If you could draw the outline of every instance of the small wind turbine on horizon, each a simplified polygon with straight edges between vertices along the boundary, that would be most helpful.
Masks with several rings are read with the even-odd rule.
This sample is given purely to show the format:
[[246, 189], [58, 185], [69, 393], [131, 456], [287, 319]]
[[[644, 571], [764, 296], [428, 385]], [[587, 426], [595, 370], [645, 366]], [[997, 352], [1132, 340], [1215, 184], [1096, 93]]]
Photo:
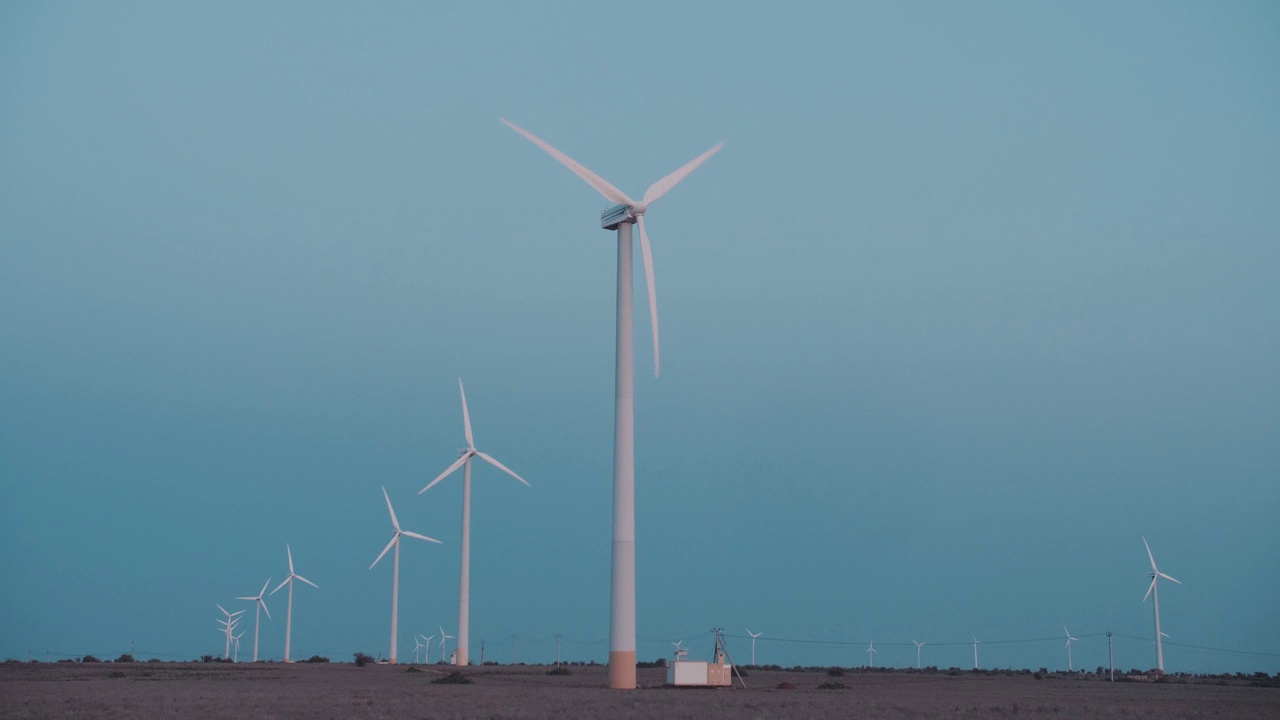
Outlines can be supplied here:
[[260, 618], [260, 611], [266, 611], [269, 620], [270, 614], [263, 598], [270, 579], [269, 577], [257, 596], [246, 596], [238, 597], [239, 600], [252, 601], [256, 603], [255, 612], [255, 631], [253, 663], [258, 661], [259, 634]]
[[720, 143], [648, 187], [641, 202], [636, 202], [605, 180], [541, 139], [506, 119], [503, 123], [552, 156], [615, 205], [601, 212], [601, 227], [617, 232], [616, 352], [615, 363], [614, 486], [611, 584], [609, 686], [613, 689], [636, 689], [636, 591], [635, 558], [633, 286], [632, 224], [638, 226], [642, 257], [647, 285], [653, 344], [655, 378], [659, 375], [658, 319], [652, 257], [644, 220], [647, 209], [724, 146]]
[[440, 544], [439, 540], [409, 531], [402, 531], [387, 493], [384, 486], [382, 489], [394, 530], [393, 536], [387, 545], [370, 566], [372, 570], [394, 545], [393, 578], [390, 647], [389, 664], [397, 664], [397, 635], [398, 601], [400, 542], [402, 535], [413, 538]]
[[1162, 635], [1160, 627], [1160, 619], [1158, 597], [1158, 580], [1162, 577], [1181, 585], [1181, 582], [1159, 570], [1149, 545], [1143, 536], [1143, 541], [1150, 559], [1151, 569], [1151, 583], [1144, 598], [1144, 603], [1148, 597], [1153, 597], [1156, 637], [1157, 667], [1160, 671], [1164, 671], [1162, 648]]
[[436, 636], [434, 633], [432, 636], [420, 636], [423, 640], [425, 646], [424, 659], [424, 664], [430, 664], [429, 658], [429, 654], [431, 642]]
[[917, 669], [921, 669], [921, 648], [926, 644], [918, 641], [912, 640], [913, 644], [916, 646], [917, 652]]
[[973, 635], [974, 670], [978, 669], [978, 648], [979, 642], [976, 638], [976, 634]]
[[869, 641], [869, 648], [864, 652], [867, 652], [869, 656], [870, 668], [874, 669], [874, 657], [877, 652], [874, 648], [873, 641]]
[[269, 594], [273, 595], [287, 584], [289, 586], [286, 627], [286, 639], [284, 655], [284, 662], [290, 662], [292, 600], [294, 580], [299, 580], [318, 589], [317, 585], [311, 581], [295, 573], [290, 546], [286, 544], [287, 552], [289, 573], [285, 580]]
[[447, 639], [454, 639], [454, 636], [446, 634], [442, 627], [439, 628], [440, 637], [441, 653], [440, 662], [447, 662], [448, 655], [447, 654]]
[[458, 637], [456, 663], [464, 666], [469, 663], [470, 516], [471, 512], [471, 458], [478, 457], [513, 477], [525, 485], [530, 486], [523, 478], [489, 455], [476, 449], [474, 441], [462, 379], [458, 380], [460, 392], [467, 448], [462, 450], [457, 460], [418, 493], [423, 493], [450, 475], [460, 467], [464, 467], [462, 514], [462, 527], [458, 623], [459, 633]]
[[756, 639], [764, 633], [753, 633], [748, 629], [746, 629], [747, 634], [751, 637], [752, 641], [751, 648], [752, 666], [756, 667], [756, 660], [755, 651]]
[[234, 651], [233, 662], [238, 663], [238, 652], [240, 641], [244, 634], [243, 630], [240, 634], [233, 636], [234, 646]]
[[1073, 642], [1079, 639], [1072, 637], [1066, 627], [1064, 625], [1064, 632], [1066, 635], [1066, 647], [1068, 654], [1068, 666], [1069, 672], [1073, 672], [1073, 664], [1071, 647]]
[[424, 646], [421, 640], [421, 635], [415, 635], [414, 638], [415, 645], [414, 650], [414, 664], [420, 664], [421, 651]]

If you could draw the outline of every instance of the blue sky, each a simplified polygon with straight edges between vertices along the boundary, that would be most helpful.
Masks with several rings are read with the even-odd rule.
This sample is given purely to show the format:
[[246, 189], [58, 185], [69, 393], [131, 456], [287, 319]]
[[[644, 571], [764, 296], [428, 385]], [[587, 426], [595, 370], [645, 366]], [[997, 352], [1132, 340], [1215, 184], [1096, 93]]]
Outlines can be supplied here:
[[[727, 147], [650, 211], [663, 344], [663, 377], [652, 378], [647, 318], [636, 318], [639, 656], [660, 657], [677, 638], [709, 653], [708, 628], [723, 625], [741, 662], [750, 626], [760, 662], [862, 665], [868, 639], [882, 649], [876, 664], [914, 664], [913, 639], [926, 642], [925, 663], [968, 666], [976, 633], [984, 666], [1065, 667], [1062, 625], [1078, 637], [1076, 666], [1105, 663], [1105, 630], [1117, 632], [1117, 665], [1153, 666], [1144, 534], [1164, 570], [1185, 583], [1161, 589], [1168, 670], [1280, 670], [1280, 477], [1280, 248], [1279, 9], [1268, 3], [878, 4], [620, 4], [223, 3], [206, 7], [134, 3], [7, 3], [0, 11], [0, 602], [0, 658], [138, 653], [176, 659], [221, 651], [214, 609], [284, 576], [286, 541], [310, 587], [295, 596], [294, 655], [387, 653], [391, 568], [367, 569], [391, 531], [379, 488], [386, 485], [405, 527], [446, 541], [403, 548], [400, 638], [456, 626], [460, 483], [416, 495], [464, 445], [455, 379], [466, 380], [477, 444], [531, 481], [530, 489], [486, 467], [475, 471], [471, 653], [508, 661], [513, 633], [521, 660], [550, 660], [558, 632], [571, 659], [607, 657], [615, 244], [598, 225], [600, 197], [497, 119], [509, 117], [633, 194], [722, 139]], [[283, 656], [283, 592], [263, 628], [262, 655]]]

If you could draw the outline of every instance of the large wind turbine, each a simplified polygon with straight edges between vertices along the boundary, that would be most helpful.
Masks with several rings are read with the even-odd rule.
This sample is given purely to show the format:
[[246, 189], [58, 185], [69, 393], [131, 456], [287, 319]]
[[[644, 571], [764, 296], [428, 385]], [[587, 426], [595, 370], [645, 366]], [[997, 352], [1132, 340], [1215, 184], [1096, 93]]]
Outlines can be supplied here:
[[658, 321], [652, 257], [644, 222], [647, 209], [722, 147], [720, 143], [649, 187], [641, 202], [636, 202], [605, 180], [531, 133], [503, 118], [502, 122], [554, 157], [615, 205], [601, 213], [601, 228], [617, 231], [618, 249], [617, 272], [614, 475], [609, 684], [613, 689], [636, 689], [634, 466], [633, 315], [632, 280], [633, 273], [632, 224], [638, 226], [648, 293], [656, 377], [659, 371]]
[[237, 599], [255, 602], [255, 630], [253, 662], [258, 662], [259, 631], [261, 611], [266, 611], [270, 620], [270, 614], [263, 598], [270, 581], [269, 577], [257, 596], [246, 596], [238, 597]]
[[1144, 603], [1147, 597], [1153, 597], [1155, 622], [1157, 661], [1157, 668], [1163, 673], [1162, 634], [1160, 627], [1160, 619], [1158, 599], [1158, 580], [1162, 577], [1181, 585], [1178, 580], [1160, 571], [1157, 566], [1154, 557], [1145, 537], [1142, 537], [1148, 553], [1152, 570], [1149, 574], [1151, 578], [1151, 583], [1144, 598]]
[[401, 529], [384, 486], [382, 490], [386, 501], [394, 531], [392, 538], [370, 567], [371, 570], [394, 545], [395, 549], [393, 567], [393, 589], [389, 664], [397, 664], [397, 633], [400, 538], [405, 536], [440, 544], [439, 540]]
[[1064, 625], [1064, 632], [1066, 635], [1066, 648], [1068, 652], [1068, 658], [1069, 672], [1073, 672], [1073, 666], [1071, 646], [1073, 641], [1078, 641], [1078, 639], [1071, 636], [1069, 632]]
[[226, 616], [226, 620], [218, 620], [219, 624], [225, 626], [221, 629], [225, 636], [226, 642], [224, 652], [224, 660], [231, 658], [231, 651], [232, 633], [239, 620], [237, 616], [241, 615], [244, 611], [229, 612], [219, 604], [215, 604], [217, 608]]
[[291, 622], [293, 586], [294, 580], [299, 580], [318, 589], [317, 585], [311, 581], [295, 573], [291, 552], [291, 548], [286, 544], [289, 569], [289, 575], [270, 593], [273, 595], [287, 584], [289, 586], [286, 628], [286, 641], [284, 655], [284, 662], [290, 662]]
[[471, 480], [471, 457], [478, 457], [510, 475], [528, 487], [529, 483], [491, 456], [476, 449], [474, 442], [462, 380], [459, 377], [459, 383], [467, 448], [461, 452], [457, 460], [418, 493], [421, 494], [448, 476], [460, 467], [464, 467], [462, 517], [461, 559], [457, 647], [456, 664], [466, 666], [469, 661], [469, 579]]

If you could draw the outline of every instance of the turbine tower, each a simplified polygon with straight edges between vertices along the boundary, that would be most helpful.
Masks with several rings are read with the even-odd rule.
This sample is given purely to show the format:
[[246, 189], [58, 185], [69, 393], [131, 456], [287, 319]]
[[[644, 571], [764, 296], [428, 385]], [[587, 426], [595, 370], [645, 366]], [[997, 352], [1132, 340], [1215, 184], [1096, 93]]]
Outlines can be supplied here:
[[981, 644], [977, 640], [975, 635], [973, 635], [974, 666], [974, 670], [978, 670], [978, 645]]
[[917, 669], [921, 669], [921, 649], [925, 643], [918, 642], [913, 639], [912, 643], [916, 646], [917, 650]]
[[756, 639], [762, 635], [762, 633], [753, 633], [748, 629], [746, 629], [747, 634], [751, 637], [752, 641], [752, 655], [751, 653], [752, 660], [751, 664], [754, 668], [756, 665], [755, 649]]
[[464, 421], [464, 433], [468, 445], [455, 462], [418, 493], [421, 494], [447, 477], [460, 467], [464, 467], [463, 484], [461, 557], [457, 649], [456, 664], [466, 666], [469, 661], [469, 588], [470, 566], [470, 518], [471, 496], [471, 458], [478, 457], [515, 478], [528, 487], [528, 482], [491, 456], [476, 449], [474, 442], [462, 380], [458, 378]]
[[384, 549], [370, 566], [371, 570], [394, 545], [395, 550], [393, 564], [393, 588], [389, 664], [397, 664], [397, 630], [400, 542], [402, 535], [439, 544], [439, 540], [408, 531], [403, 531], [400, 527], [384, 486], [382, 490], [386, 501], [394, 531], [392, 538]]
[[656, 296], [651, 251], [643, 219], [647, 209], [722, 147], [720, 143], [649, 187], [641, 202], [636, 202], [605, 180], [533, 134], [504, 119], [503, 123], [532, 142], [564, 165], [615, 205], [601, 213], [601, 228], [617, 231], [618, 252], [617, 275], [614, 458], [613, 486], [614, 490], [611, 587], [609, 685], [612, 689], [636, 689], [635, 527], [634, 512], [634, 383], [632, 286], [633, 272], [632, 225], [638, 225], [642, 257], [647, 284], [656, 378], [660, 371]]
[[270, 581], [269, 577], [257, 596], [250, 596], [238, 597], [237, 599], [255, 602], [255, 628], [254, 649], [253, 662], [258, 662], [258, 657], [260, 615], [261, 611], [266, 611], [268, 617], [270, 620], [270, 614], [263, 599], [266, 589]]
[[286, 639], [284, 655], [284, 662], [290, 662], [292, 600], [294, 580], [299, 580], [318, 589], [317, 585], [311, 581], [295, 573], [291, 552], [291, 548], [286, 544], [287, 550], [289, 573], [285, 580], [269, 594], [273, 595], [287, 584], [289, 586], [286, 627]]
[[869, 648], [865, 652], [869, 654], [870, 667], [874, 670], [874, 657], [877, 652], [874, 648], [873, 641], [869, 641]]
[[1162, 673], [1164, 670], [1162, 648], [1162, 634], [1160, 626], [1160, 619], [1158, 599], [1158, 581], [1160, 577], [1181, 584], [1178, 580], [1160, 571], [1157, 566], [1154, 557], [1144, 536], [1143, 541], [1146, 547], [1151, 566], [1151, 583], [1145, 596], [1144, 603], [1148, 596], [1153, 598], [1156, 638], [1157, 667]]
[[1064, 632], [1066, 635], [1066, 648], [1068, 652], [1068, 666], [1069, 672], [1073, 672], [1073, 666], [1071, 646], [1073, 641], [1078, 641], [1078, 639], [1071, 636], [1069, 632], [1064, 625]]

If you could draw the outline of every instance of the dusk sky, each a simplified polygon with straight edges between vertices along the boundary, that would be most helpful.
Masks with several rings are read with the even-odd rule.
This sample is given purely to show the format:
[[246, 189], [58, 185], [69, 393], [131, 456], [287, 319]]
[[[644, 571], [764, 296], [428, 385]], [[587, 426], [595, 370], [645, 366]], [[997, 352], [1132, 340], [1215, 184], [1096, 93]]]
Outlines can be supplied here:
[[[605, 661], [608, 653], [616, 240], [599, 226], [600, 195], [498, 119], [524, 126], [632, 195], [722, 140], [727, 146], [648, 211], [662, 334], [662, 376], [655, 380], [642, 273], [636, 272], [636, 450], [638, 657], [656, 660], [682, 638], [696, 659], [711, 653], [710, 627], [725, 627], [735, 661], [749, 662], [751, 628], [759, 663], [864, 665], [873, 640], [877, 665], [914, 666], [917, 639], [926, 665], [971, 667], [974, 634], [983, 667], [1066, 668], [1063, 626], [1076, 636], [1075, 667], [1105, 666], [1111, 630], [1120, 669], [1155, 666], [1145, 535], [1170, 582], [1159, 586], [1167, 671], [1280, 671], [1280, 15], [1269, 2], [897, 3], [333, 3], [4, 2], [0, 13], [0, 659], [138, 656], [186, 660], [223, 651], [215, 604], [253, 611], [241, 597], [287, 575], [286, 542], [309, 586], [295, 590], [292, 657], [389, 653], [391, 566], [369, 567], [392, 533], [380, 488], [386, 486], [404, 528], [443, 540], [441, 546], [406, 539], [401, 555], [400, 658], [412, 657], [412, 633], [457, 632], [461, 478], [417, 494], [465, 445], [456, 379], [465, 380], [476, 443], [532, 484], [477, 465], [473, 493], [471, 656], [528, 662], [551, 662], [560, 632], [565, 659]], [[268, 598], [261, 655], [283, 658], [285, 591]]]

